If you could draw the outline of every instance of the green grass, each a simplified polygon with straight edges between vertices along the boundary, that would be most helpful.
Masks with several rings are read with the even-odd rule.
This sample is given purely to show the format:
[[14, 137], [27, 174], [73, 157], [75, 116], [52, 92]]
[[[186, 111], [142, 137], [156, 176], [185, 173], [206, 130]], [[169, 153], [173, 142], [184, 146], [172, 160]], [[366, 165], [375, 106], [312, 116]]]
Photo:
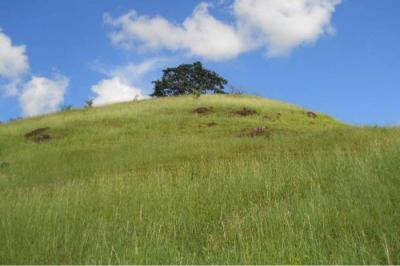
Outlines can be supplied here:
[[[396, 128], [352, 127], [319, 113], [316, 119], [307, 117], [306, 110], [289, 104], [248, 96], [201, 96], [198, 100], [191, 97], [168, 98], [121, 104], [100, 108], [69, 111], [0, 125], [0, 171], [0, 264], [292, 264], [400, 264], [400, 130]], [[24, 134], [34, 129], [48, 126], [52, 140], [47, 143], [36, 144], [24, 138]], [[214, 106], [214, 113], [207, 115], [193, 114], [192, 109], [203, 106]], [[268, 127], [264, 135], [252, 138], [246, 132], [261, 125]], [[254, 116], [240, 117], [232, 113], [245, 107], [258, 111]], [[279, 112], [281, 119], [271, 120], [264, 117]]]

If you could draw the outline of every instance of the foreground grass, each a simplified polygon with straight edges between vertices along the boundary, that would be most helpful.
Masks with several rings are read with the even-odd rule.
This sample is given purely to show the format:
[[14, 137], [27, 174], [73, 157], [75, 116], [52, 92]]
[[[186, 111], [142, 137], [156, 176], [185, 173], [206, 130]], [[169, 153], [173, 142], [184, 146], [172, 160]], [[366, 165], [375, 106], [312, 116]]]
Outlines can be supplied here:
[[[0, 162], [6, 162], [0, 170], [0, 263], [5, 264], [230, 264], [363, 264], [400, 264], [400, 130], [394, 129], [349, 127], [321, 114], [315, 119], [309, 119], [299, 107], [252, 97], [210, 96], [197, 100], [187, 97], [137, 102], [97, 109], [73, 111], [0, 126]], [[24, 139], [23, 135], [33, 129], [50, 125], [53, 139], [49, 143], [35, 144]], [[268, 126], [266, 135], [254, 138], [244, 135], [249, 128]], [[201, 106], [214, 106], [215, 113], [204, 116], [193, 114], [191, 110]], [[244, 107], [257, 110], [257, 115], [242, 118], [231, 113]], [[281, 119], [268, 120], [264, 115], [282, 113]]]

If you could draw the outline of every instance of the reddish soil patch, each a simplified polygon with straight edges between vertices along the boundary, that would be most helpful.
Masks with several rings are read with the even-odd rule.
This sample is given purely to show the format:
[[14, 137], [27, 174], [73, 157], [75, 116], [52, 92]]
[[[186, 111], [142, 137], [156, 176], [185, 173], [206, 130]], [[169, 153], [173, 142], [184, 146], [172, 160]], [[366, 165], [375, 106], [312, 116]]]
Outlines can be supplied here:
[[51, 136], [50, 135], [46, 133], [50, 128], [48, 127], [44, 128], [39, 128], [27, 133], [24, 135], [26, 139], [28, 139], [36, 143], [40, 143], [49, 141], [51, 140]]
[[307, 116], [310, 118], [315, 119], [317, 118], [317, 114], [313, 112], [307, 112]]
[[209, 127], [213, 127], [217, 125], [217, 123], [213, 122], [209, 123], [207, 123], [206, 126]]
[[252, 137], [252, 138], [265, 135], [267, 128], [265, 127], [259, 127], [250, 129], [245, 129], [243, 130], [244, 134], [242, 135], [247, 136]]
[[217, 123], [213, 122], [209, 122], [211, 123], [200, 124], [199, 127], [204, 128], [213, 127], [217, 125]]
[[264, 116], [264, 118], [271, 121], [275, 121], [280, 119], [282, 115], [282, 114], [278, 112], [279, 113], [271, 113]]
[[112, 122], [108, 124], [110, 127], [115, 128], [122, 128], [122, 125], [120, 123], [116, 122]]
[[193, 113], [201, 114], [205, 115], [203, 114], [207, 114], [212, 113], [213, 109], [213, 107], [200, 107], [195, 109], [194, 108]]
[[219, 124], [215, 123], [216, 122], [210, 122], [212, 123], [207, 123], [199, 124], [200, 129], [201, 128], [214, 127]]
[[257, 112], [254, 110], [249, 109], [244, 107], [243, 109], [235, 112], [236, 115], [244, 117], [249, 116], [255, 115]]
[[252, 129], [250, 132], [250, 136], [253, 137], [260, 136], [264, 134], [266, 130], [266, 127], [259, 127]]
[[44, 127], [46, 128], [39, 128], [27, 133], [24, 135], [26, 138], [30, 138], [41, 134], [50, 129], [49, 127]]

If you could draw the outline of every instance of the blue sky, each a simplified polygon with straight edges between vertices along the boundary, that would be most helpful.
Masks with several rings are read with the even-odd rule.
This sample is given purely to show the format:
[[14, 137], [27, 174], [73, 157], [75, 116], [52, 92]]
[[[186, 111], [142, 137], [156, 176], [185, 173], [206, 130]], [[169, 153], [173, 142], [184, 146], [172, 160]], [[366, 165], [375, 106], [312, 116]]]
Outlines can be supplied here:
[[64, 105], [82, 106], [87, 99], [93, 98], [98, 105], [127, 100], [133, 97], [142, 98], [151, 91], [151, 81], [159, 77], [163, 67], [201, 60], [208, 67], [218, 72], [229, 80], [231, 84], [241, 88], [248, 93], [291, 102], [332, 115], [343, 121], [356, 124], [385, 125], [400, 124], [400, 0], [280, 0], [231, 0], [206, 2], [190, 0], [95, 0], [1, 0], [0, 5], [0, 72], [0, 122], [14, 117], [35, 115], [53, 111]]

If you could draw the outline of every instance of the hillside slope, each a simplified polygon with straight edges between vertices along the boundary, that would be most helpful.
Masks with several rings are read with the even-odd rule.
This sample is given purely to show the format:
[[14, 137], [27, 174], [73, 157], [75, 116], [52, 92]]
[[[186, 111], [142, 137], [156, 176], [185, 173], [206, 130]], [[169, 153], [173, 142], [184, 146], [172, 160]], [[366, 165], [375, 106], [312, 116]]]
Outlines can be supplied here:
[[325, 115], [311, 112], [293, 105], [250, 96], [211, 95], [198, 98], [188, 97], [157, 99], [82, 110], [74, 110], [0, 125], [0, 264], [89, 264], [197, 263], [235, 264], [276, 263], [287, 264], [368, 263], [373, 264], [400, 263], [400, 178], [400, 130], [393, 128], [358, 128], [343, 124]]

